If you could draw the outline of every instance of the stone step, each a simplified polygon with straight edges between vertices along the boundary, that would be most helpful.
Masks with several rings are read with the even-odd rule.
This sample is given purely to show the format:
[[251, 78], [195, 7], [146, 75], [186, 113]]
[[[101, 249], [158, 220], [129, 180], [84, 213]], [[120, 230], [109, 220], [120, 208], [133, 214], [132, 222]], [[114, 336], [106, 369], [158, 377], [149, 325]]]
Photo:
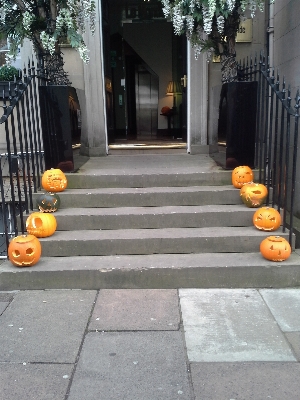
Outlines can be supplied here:
[[[199, 205], [216, 204], [240, 204], [239, 191], [231, 185], [223, 186], [215, 186], [210, 186], [169, 187], [127, 188], [105, 188], [83, 189], [68, 189], [58, 194], [61, 200], [61, 208], [80, 207], [122, 207], [130, 205], [131, 207], [148, 206]], [[36, 200], [40, 193], [38, 193], [33, 195]]]
[[105, 208], [77, 208], [61, 209], [53, 214], [56, 218], [57, 222], [57, 230], [61, 231], [106, 229], [110, 230], [117, 229], [150, 229], [195, 227], [238, 226], [253, 226], [252, 218], [255, 210], [242, 205], [173, 206], [157, 207], [127, 207]]
[[[248, 227], [218, 227], [194, 228], [139, 229], [97, 230], [57, 231], [51, 236], [46, 238], [41, 239], [43, 257], [58, 257], [108, 255], [143, 254], [194, 253], [207, 253], [214, 252], [218, 253], [237, 252], [254, 252], [259, 250], [259, 246], [262, 240], [269, 235], [265, 232], [260, 232], [254, 226]], [[283, 233], [281, 231], [280, 236], [287, 238], [289, 232]]]
[[16, 268], [8, 260], [0, 264], [0, 291], [55, 289], [123, 289], [146, 288], [152, 289], [185, 288], [281, 288], [300, 286], [300, 256], [297, 250], [291, 254], [288, 260], [281, 262], [273, 262], [264, 259], [259, 252], [247, 253], [224, 253], [179, 254], [128, 255], [118, 256], [47, 257], [43, 256], [35, 266], [27, 268]]
[[156, 187], [181, 187], [207, 185], [231, 185], [231, 179], [232, 171], [218, 170], [201, 172], [200, 166], [199, 171], [189, 172], [182, 172], [179, 164], [177, 173], [175, 170], [168, 172], [167, 168], [155, 171], [153, 168], [149, 168], [149, 171], [137, 169], [136, 170], [112, 171], [108, 170], [100, 175], [98, 170], [84, 170], [84, 167], [76, 173], [66, 175], [68, 182], [68, 189], [72, 189], [77, 188], [81, 189], [88, 188], [99, 188], [103, 187], [108, 188], [117, 187], [121, 188]]

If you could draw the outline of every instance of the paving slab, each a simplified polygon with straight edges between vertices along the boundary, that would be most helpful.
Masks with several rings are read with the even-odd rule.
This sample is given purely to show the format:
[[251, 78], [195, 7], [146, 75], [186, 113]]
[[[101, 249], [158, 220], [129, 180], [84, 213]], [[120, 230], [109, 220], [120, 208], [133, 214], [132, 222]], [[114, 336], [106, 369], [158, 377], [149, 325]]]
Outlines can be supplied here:
[[287, 332], [285, 335], [293, 350], [296, 357], [299, 362], [300, 360], [300, 332]]
[[125, 330], [179, 330], [180, 318], [178, 304], [178, 295], [177, 290], [149, 290], [136, 289], [128, 290], [124, 289], [116, 290], [110, 290], [102, 289], [99, 293], [91, 319], [89, 326], [89, 330], [102, 330], [106, 331]]
[[191, 362], [222, 362], [245, 361], [296, 361], [294, 354], [265, 303], [257, 290], [249, 289], [180, 289], [179, 293], [188, 357]]
[[261, 295], [267, 304], [273, 315], [280, 327], [282, 331], [287, 332], [300, 331], [300, 288], [289, 289], [264, 289], [260, 290]]
[[87, 334], [73, 380], [68, 400], [93, 400], [97, 399], [114, 400], [118, 399], [127, 400], [135, 400], [139, 399], [148, 400], [193, 400], [190, 389], [183, 341], [181, 331], [167, 332], [92, 332]]
[[195, 400], [266, 400], [270, 399], [275, 400], [299, 400], [300, 396], [299, 376], [300, 372], [300, 363], [282, 363], [277, 363], [191, 363], [191, 370], [193, 385], [195, 396]]
[[64, 290], [54, 290], [50, 291], [36, 291], [20, 292], [14, 296], [14, 299], [0, 318], [0, 362], [56, 362], [71, 363], [75, 362], [90, 315], [96, 295], [96, 291]]
[[3, 313], [9, 304], [8, 302], [0, 302], [0, 315]]
[[22, 400], [26, 399], [35, 400], [64, 400], [68, 386], [73, 367], [73, 365], [67, 364], [61, 365], [57, 364], [53, 365], [37, 364], [16, 364], [0, 363], [0, 400]]

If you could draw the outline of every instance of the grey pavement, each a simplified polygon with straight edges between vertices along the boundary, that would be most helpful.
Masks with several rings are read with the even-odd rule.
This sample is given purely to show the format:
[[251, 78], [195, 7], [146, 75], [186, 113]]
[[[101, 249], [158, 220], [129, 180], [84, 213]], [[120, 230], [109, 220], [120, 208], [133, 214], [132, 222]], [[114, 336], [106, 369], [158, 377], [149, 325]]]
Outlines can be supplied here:
[[99, 400], [244, 400], [253, 399], [300, 400], [300, 288], [280, 289], [111, 289], [89, 290], [43, 290], [0, 292], [0, 400]]

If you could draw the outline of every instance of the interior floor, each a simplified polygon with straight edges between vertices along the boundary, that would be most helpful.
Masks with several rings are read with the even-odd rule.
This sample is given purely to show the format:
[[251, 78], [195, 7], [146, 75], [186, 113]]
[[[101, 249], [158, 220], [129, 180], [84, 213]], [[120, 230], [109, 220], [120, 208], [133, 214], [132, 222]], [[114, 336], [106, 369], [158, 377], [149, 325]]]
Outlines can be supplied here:
[[115, 140], [115, 142], [111, 144], [108, 145], [110, 149], [133, 148], [186, 148], [186, 142], [183, 142], [182, 139], [171, 139], [167, 138], [169, 139], [160, 139], [144, 140], [140, 139], [122, 140], [121, 139]]

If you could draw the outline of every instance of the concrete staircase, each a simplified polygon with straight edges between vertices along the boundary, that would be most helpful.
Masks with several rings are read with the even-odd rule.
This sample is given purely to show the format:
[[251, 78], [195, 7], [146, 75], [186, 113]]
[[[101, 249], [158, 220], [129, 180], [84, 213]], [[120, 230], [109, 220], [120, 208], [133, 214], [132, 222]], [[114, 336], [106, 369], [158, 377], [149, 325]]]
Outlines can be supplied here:
[[[58, 288], [96, 289], [101, 288], [167, 288], [190, 287], [285, 287], [300, 285], [300, 256], [295, 250], [291, 257], [283, 263], [268, 262], [259, 254], [259, 244], [268, 233], [258, 231], [252, 224], [253, 209], [248, 208], [241, 203], [238, 190], [231, 185], [231, 172], [219, 170], [210, 172], [177, 173], [173, 171], [161, 173], [154, 172], [129, 174], [123, 171], [99, 175], [84, 170], [79, 174], [68, 174], [68, 189], [60, 194], [61, 208], [55, 214], [59, 227], [53, 236], [42, 239], [42, 258], [33, 268], [17, 269], [7, 261], [0, 266], [0, 290]], [[288, 233], [277, 231], [278, 235], [287, 237]]]

